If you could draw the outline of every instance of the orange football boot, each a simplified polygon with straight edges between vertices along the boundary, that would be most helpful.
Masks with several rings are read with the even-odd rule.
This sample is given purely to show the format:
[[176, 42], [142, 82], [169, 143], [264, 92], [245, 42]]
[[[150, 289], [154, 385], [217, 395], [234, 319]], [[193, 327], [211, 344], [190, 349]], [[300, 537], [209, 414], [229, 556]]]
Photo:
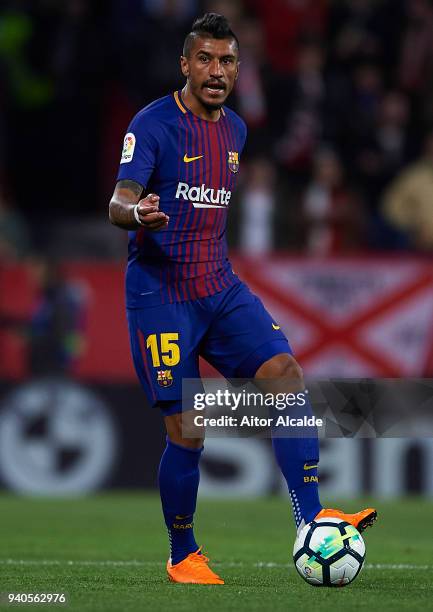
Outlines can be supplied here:
[[316, 516], [314, 520], [329, 517], [341, 519], [351, 524], [361, 532], [365, 530], [368, 527], [373, 525], [377, 518], [377, 511], [371, 507], [354, 514], [347, 514], [340, 510], [336, 509], [327, 509], [323, 508]]
[[182, 561], [174, 565], [171, 564], [170, 558], [167, 563], [167, 573], [170, 581], [178, 583], [201, 584], [224, 584], [224, 580], [211, 570], [208, 565], [209, 558], [200, 553], [202, 546], [195, 552], [191, 553]]

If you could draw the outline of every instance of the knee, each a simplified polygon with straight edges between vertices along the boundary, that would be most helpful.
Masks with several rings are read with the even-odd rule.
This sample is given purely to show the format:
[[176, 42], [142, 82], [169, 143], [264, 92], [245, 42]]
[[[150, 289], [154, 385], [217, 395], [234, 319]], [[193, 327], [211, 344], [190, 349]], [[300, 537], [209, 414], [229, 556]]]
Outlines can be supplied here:
[[203, 447], [204, 439], [202, 438], [185, 438], [181, 435], [177, 436], [172, 434], [168, 434], [169, 441], [173, 443], [186, 448], [195, 450], [199, 449]]
[[282, 354], [275, 356], [266, 362], [260, 367], [255, 376], [256, 379], [281, 380], [290, 381], [298, 385], [303, 383], [303, 373], [301, 367], [293, 356], [288, 354]]
[[303, 382], [303, 373], [302, 369], [299, 364], [293, 356], [289, 355], [288, 358], [289, 358], [284, 367], [281, 376], [294, 381], [299, 382]]
[[189, 414], [186, 412], [167, 416], [164, 419], [169, 440], [175, 444], [191, 449], [201, 449], [205, 438], [197, 436], [196, 431], [192, 427], [190, 423]]

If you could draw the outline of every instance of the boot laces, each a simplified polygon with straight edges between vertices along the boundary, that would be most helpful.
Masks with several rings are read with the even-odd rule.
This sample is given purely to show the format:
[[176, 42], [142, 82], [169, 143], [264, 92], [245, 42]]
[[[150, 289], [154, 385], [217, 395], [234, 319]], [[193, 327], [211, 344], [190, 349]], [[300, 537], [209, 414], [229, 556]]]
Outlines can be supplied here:
[[190, 557], [190, 561], [199, 567], [205, 565], [209, 562], [209, 558], [205, 556], [205, 555], [201, 553], [202, 547], [201, 545], [200, 547], [196, 552], [191, 554]]

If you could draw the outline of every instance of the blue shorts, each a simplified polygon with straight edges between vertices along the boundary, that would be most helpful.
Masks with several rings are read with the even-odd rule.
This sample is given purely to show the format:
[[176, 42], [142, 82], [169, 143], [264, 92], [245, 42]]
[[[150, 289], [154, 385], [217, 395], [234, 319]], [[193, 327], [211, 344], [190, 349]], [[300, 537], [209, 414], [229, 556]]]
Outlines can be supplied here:
[[287, 340], [258, 297], [254, 295], [244, 283], [241, 282], [214, 295], [194, 300], [138, 309], [127, 309], [132, 356], [137, 374], [151, 406], [159, 405], [164, 415], [181, 412], [182, 378], [199, 378], [199, 356], [203, 357], [226, 378], [252, 378], [263, 363], [277, 354], [292, 352]]

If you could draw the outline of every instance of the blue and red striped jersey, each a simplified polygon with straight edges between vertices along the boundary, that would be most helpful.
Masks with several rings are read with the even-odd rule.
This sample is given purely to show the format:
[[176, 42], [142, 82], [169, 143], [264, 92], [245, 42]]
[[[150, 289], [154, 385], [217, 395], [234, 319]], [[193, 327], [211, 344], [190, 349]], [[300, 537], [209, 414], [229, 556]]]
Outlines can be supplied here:
[[246, 139], [246, 126], [242, 119], [231, 110], [224, 107], [217, 122], [206, 121], [196, 116], [184, 106], [179, 91], [151, 103], [138, 113], [129, 126], [124, 142], [118, 180], [129, 179], [141, 184], [147, 192], [160, 195], [160, 209], [170, 216], [168, 227], [154, 233], [144, 228], [129, 232], [128, 264], [126, 278], [127, 306], [134, 308], [190, 300], [211, 295], [239, 282], [231, 267], [227, 254], [226, 231], [227, 214], [239, 167], [239, 161]]

